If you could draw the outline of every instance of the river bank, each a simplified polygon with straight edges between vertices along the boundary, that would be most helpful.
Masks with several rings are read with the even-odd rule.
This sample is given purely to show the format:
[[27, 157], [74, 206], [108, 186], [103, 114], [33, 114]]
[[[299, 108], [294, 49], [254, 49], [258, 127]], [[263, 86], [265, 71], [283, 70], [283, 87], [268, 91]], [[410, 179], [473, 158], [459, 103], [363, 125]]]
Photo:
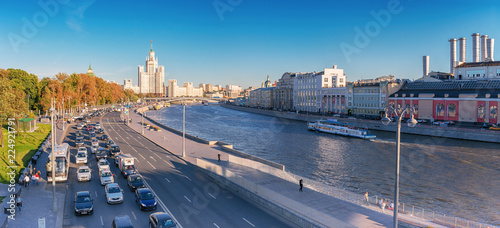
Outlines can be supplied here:
[[[412, 128], [402, 124], [401, 133], [438, 137], [486, 142], [500, 143], [500, 131], [485, 130], [453, 127], [444, 127], [418, 124], [417, 126]], [[293, 120], [308, 122], [316, 121], [322, 117], [318, 115], [298, 114], [291, 112], [281, 112], [272, 110], [268, 110], [221, 104], [221, 107], [236, 110], [258, 114]], [[355, 127], [366, 128], [371, 130], [396, 132], [396, 124], [392, 123], [387, 126], [383, 125], [380, 121], [360, 119], [351, 119], [335, 117], [330, 117], [333, 118], [339, 119], [343, 122], [346, 122]]]

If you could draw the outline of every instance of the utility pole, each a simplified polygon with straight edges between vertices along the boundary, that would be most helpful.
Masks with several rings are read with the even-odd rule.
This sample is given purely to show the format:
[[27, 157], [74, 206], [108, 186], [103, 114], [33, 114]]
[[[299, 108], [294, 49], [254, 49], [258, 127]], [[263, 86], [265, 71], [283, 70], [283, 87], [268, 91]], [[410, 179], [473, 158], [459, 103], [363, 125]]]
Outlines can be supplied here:
[[55, 149], [56, 145], [55, 138], [55, 133], [56, 129], [54, 125], [54, 116], [55, 112], [54, 103], [52, 103], [52, 107], [50, 108], [51, 118], [52, 135], [51, 158], [52, 181], [53, 191], [52, 210], [53, 214], [57, 212], [57, 205], [55, 193]]
[[182, 157], [185, 157], [185, 108], [186, 104], [183, 102], [183, 129], [183, 133], [182, 148]]

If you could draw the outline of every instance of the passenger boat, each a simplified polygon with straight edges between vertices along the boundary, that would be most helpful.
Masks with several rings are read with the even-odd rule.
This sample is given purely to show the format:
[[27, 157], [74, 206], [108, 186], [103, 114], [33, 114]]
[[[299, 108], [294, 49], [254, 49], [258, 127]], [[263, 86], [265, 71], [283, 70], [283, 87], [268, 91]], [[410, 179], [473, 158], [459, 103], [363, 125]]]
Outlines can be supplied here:
[[308, 122], [308, 130], [328, 133], [346, 136], [356, 137], [366, 139], [374, 139], [377, 137], [370, 133], [367, 129], [363, 129], [350, 126], [346, 123], [339, 122], [335, 119], [330, 119], [326, 120], [319, 120], [315, 122]]

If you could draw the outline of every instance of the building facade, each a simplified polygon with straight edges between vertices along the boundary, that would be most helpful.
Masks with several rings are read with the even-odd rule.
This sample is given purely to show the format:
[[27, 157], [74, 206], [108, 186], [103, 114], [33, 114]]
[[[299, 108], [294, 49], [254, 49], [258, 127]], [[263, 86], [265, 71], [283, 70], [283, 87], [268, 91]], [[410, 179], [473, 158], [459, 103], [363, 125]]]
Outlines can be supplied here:
[[255, 107], [257, 107], [269, 109], [274, 107], [273, 100], [273, 91], [276, 87], [268, 87], [266, 88], [261, 88], [251, 91], [250, 92], [248, 103], [248, 106]]
[[125, 90], [129, 89], [133, 91], [133, 92], [137, 94], [141, 91], [140, 90], [138, 86], [133, 86], [132, 83], [132, 79], [124, 79], [124, 83], [123, 88]]
[[224, 93], [224, 97], [231, 98], [236, 98], [241, 96], [242, 89], [241, 86], [233, 85], [226, 85], [226, 89]]
[[168, 84], [167, 91], [168, 97], [203, 97], [203, 88], [194, 88], [193, 83], [184, 83], [183, 87], [179, 87], [177, 84], [177, 80], [168, 80]]
[[495, 79], [500, 80], [500, 61], [492, 61], [488, 62], [479, 62], [463, 63], [455, 67], [455, 78], [458, 80], [488, 80]]
[[296, 76], [296, 74], [295, 73], [285, 72], [276, 84], [276, 87], [274, 91], [273, 102], [275, 106], [274, 108], [284, 110], [293, 110], [293, 90], [294, 80]]
[[152, 47], [152, 41], [151, 43], [151, 49], [145, 63], [145, 70], [143, 66], [138, 66], [138, 70], [139, 92], [142, 94], [150, 94], [157, 97], [161, 97], [164, 96], [164, 66], [158, 66], [158, 57], [155, 58], [155, 53]]

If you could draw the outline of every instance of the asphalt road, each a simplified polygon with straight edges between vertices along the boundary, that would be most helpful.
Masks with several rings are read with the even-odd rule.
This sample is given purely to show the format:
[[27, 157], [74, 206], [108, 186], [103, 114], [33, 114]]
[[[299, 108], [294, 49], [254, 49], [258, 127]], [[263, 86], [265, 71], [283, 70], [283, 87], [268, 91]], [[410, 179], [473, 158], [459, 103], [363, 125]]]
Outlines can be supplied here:
[[[100, 185], [95, 158], [88, 147], [89, 159], [88, 165], [92, 170], [92, 180], [88, 182], [77, 182], [76, 177], [77, 167], [74, 156], [77, 150], [74, 143], [76, 128], [70, 130], [64, 141], [69, 143], [71, 147], [71, 158], [70, 177], [66, 185], [66, 202], [64, 212], [64, 227], [110, 227], [113, 217], [120, 215], [128, 215], [135, 227], [147, 227], [149, 214], [160, 211], [165, 211], [172, 215], [180, 227], [237, 227], [241, 228], [250, 227], [290, 227], [286, 224], [226, 189], [218, 185], [204, 174], [182, 160], [154, 144], [120, 122], [119, 113], [113, 112], [102, 117], [101, 123], [106, 132], [121, 149], [123, 153], [132, 155], [135, 159], [136, 167], [156, 196], [159, 202], [157, 210], [148, 212], [140, 211], [133, 194], [129, 189], [125, 179], [114, 165], [113, 159], [107, 158], [111, 165], [111, 170], [115, 175], [115, 183], [119, 184], [124, 191], [124, 202], [116, 205], [108, 205], [105, 200], [104, 187]], [[94, 200], [94, 215], [74, 216], [74, 196], [77, 191], [90, 191]], [[90, 147], [90, 142], [86, 138], [85, 146]], [[104, 141], [100, 141], [100, 146], [105, 147]], [[92, 123], [100, 120], [97, 118], [93, 118]], [[87, 130], [83, 130], [85, 136]]]

